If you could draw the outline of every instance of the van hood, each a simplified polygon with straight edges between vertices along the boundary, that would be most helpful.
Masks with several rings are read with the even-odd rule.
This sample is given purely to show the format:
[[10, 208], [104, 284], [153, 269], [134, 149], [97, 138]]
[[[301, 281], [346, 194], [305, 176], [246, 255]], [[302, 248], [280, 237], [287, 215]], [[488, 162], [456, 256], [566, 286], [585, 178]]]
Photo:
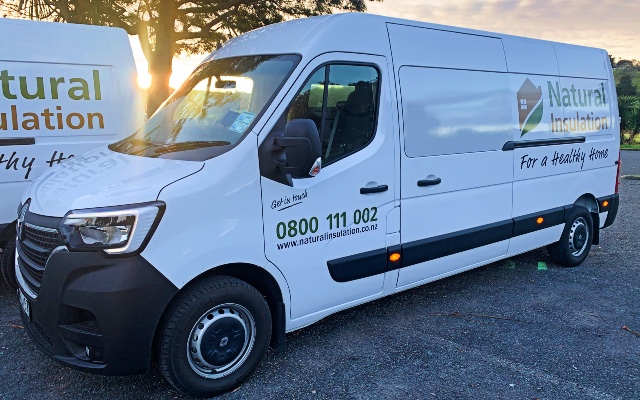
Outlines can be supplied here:
[[155, 201], [163, 187], [203, 169], [203, 162], [141, 157], [111, 151], [106, 146], [69, 159], [49, 169], [34, 180], [23, 196], [22, 203], [31, 197], [30, 212], [46, 216], [61, 217], [71, 210], [113, 206]]

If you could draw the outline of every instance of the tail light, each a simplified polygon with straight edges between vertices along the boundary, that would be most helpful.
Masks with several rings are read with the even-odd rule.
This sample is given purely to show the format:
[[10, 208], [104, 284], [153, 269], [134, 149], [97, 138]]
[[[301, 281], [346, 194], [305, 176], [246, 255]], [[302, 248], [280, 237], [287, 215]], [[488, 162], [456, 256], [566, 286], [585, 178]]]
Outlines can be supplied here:
[[615, 188], [615, 192], [616, 194], [619, 193], [620, 174], [621, 166], [621, 154], [619, 151], [619, 156], [617, 164], [617, 172]]

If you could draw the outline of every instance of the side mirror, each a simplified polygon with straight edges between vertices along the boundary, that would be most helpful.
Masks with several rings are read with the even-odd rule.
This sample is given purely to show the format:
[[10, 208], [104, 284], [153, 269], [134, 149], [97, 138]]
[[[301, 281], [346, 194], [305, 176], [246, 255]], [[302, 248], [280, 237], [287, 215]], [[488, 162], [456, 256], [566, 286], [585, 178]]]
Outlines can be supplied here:
[[287, 174], [296, 179], [312, 177], [320, 173], [322, 148], [318, 131], [314, 122], [309, 119], [296, 119], [288, 122], [284, 129], [284, 134], [280, 137], [275, 137], [273, 145], [284, 149], [284, 158], [277, 167], [278, 172], [282, 174]]

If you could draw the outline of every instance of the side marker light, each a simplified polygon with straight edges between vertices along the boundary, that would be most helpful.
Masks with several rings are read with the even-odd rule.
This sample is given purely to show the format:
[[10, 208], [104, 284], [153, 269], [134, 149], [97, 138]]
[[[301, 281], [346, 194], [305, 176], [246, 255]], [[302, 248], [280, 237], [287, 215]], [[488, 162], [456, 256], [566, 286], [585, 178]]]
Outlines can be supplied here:
[[538, 224], [542, 224], [544, 222], [544, 218], [543, 217], [539, 217], [539, 219], [538, 217], [536, 221], [537, 223]]
[[389, 257], [389, 258], [391, 262], [395, 262], [399, 260], [400, 258], [400, 254], [398, 253], [392, 253]]

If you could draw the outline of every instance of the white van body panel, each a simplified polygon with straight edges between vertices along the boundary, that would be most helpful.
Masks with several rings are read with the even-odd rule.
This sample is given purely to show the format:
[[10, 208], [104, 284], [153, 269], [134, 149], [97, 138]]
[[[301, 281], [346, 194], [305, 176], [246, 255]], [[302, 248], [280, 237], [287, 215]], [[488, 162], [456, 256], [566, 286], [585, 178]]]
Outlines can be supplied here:
[[[233, 150], [205, 162], [202, 170], [194, 175], [167, 186], [157, 195], [157, 199], [165, 202], [167, 206], [161, 222], [142, 255], [168, 279], [179, 288], [201, 274], [217, 266], [236, 263], [243, 263], [264, 267], [268, 264], [264, 252], [264, 241], [262, 226], [261, 200], [256, 135], [250, 135]], [[189, 210], [195, 211], [190, 215]]]
[[150, 159], [111, 151], [105, 146], [74, 157], [48, 170], [33, 181], [22, 197], [22, 203], [31, 198], [30, 211], [38, 214], [59, 217], [64, 216], [68, 211], [102, 207], [113, 204], [122, 205], [141, 203], [155, 200], [162, 188], [176, 181], [199, 171], [205, 166], [203, 162], [172, 160], [156, 158]]
[[508, 71], [512, 73], [533, 73], [541, 75], [558, 75], [559, 73], [555, 49], [553, 44], [534, 40], [507, 37], [502, 39], [507, 65]]
[[[14, 79], [6, 78], [9, 99], [0, 93], [1, 110], [6, 126], [0, 130], [0, 139], [19, 138], [35, 138], [35, 145], [18, 145], [0, 146], [0, 153], [6, 163], [0, 164], [0, 188], [2, 200], [0, 207], [0, 225], [14, 221], [21, 194], [35, 177], [68, 158], [122, 138], [132, 133], [141, 126], [144, 116], [143, 102], [136, 84], [137, 74], [127, 33], [121, 29], [81, 25], [6, 19], [0, 20], [0, 36], [7, 38], [0, 45], [2, 69]], [[52, 113], [49, 118], [41, 114], [47, 110]], [[82, 79], [86, 84], [85, 88], [77, 79]], [[26, 85], [25, 94], [21, 89], [21, 84]], [[24, 95], [37, 97], [26, 99]]]
[[[436, 68], [469, 69], [484, 71], [497, 71], [506, 72], [506, 65], [501, 40], [496, 37], [466, 33], [462, 33], [424, 27], [409, 26], [392, 23], [387, 23], [393, 58], [394, 65], [398, 68], [403, 65], [412, 66], [426, 66]], [[419, 49], [415, 45], [419, 43]]]

